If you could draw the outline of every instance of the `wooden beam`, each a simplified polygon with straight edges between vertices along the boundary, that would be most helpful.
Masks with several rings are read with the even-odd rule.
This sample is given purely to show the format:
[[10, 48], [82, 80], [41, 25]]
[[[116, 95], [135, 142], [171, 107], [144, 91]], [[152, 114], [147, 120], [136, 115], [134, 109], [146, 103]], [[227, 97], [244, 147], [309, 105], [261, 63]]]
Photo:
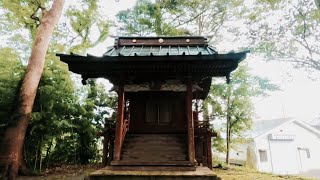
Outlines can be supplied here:
[[116, 124], [115, 141], [115, 145], [114, 160], [120, 160], [121, 150], [123, 135], [122, 130], [123, 130], [124, 112], [124, 87], [123, 85], [119, 85], [118, 96], [118, 102], [117, 117]]
[[186, 99], [187, 111], [188, 131], [188, 158], [191, 163], [195, 163], [195, 154], [194, 137], [194, 124], [193, 119], [192, 102], [193, 97], [192, 88], [192, 83], [190, 82], [188, 82], [187, 87], [187, 95]]

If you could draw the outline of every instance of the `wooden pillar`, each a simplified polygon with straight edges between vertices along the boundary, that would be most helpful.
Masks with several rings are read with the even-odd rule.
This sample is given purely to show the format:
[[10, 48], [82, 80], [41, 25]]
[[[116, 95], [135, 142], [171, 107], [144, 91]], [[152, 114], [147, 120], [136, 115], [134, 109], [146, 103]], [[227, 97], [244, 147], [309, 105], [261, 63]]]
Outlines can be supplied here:
[[112, 137], [110, 137], [110, 142], [109, 153], [108, 151], [109, 155], [108, 158], [107, 165], [110, 165], [112, 160], [113, 160], [114, 154], [114, 136]]
[[122, 135], [123, 130], [124, 112], [124, 87], [123, 85], [119, 85], [118, 96], [118, 103], [117, 116], [116, 123], [115, 140], [115, 145], [114, 160], [120, 160], [121, 149], [122, 143], [123, 133]]
[[107, 163], [109, 148], [109, 137], [106, 133], [104, 136], [103, 143], [103, 154], [102, 163], [104, 167], [105, 165], [106, 167]]
[[210, 170], [211, 169], [213, 168], [212, 163], [212, 152], [211, 137], [211, 133], [210, 135], [207, 131], [206, 134], [207, 148], [206, 146], [207, 150], [207, 156], [206, 154], [207, 158], [207, 166]]
[[194, 137], [194, 124], [193, 119], [192, 102], [193, 97], [192, 88], [192, 83], [190, 82], [188, 82], [187, 87], [187, 95], [186, 100], [187, 108], [187, 112], [188, 130], [188, 156], [189, 160], [191, 163], [195, 163], [195, 154]]

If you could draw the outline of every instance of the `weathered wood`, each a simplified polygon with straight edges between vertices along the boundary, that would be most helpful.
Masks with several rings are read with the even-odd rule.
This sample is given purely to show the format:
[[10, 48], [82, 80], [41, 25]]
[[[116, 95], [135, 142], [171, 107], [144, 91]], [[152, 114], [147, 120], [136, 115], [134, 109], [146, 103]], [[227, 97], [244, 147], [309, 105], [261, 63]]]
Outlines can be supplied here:
[[206, 140], [207, 140], [206, 144], [207, 148], [206, 146], [207, 150], [207, 167], [210, 169], [214, 168], [212, 166], [212, 151], [211, 146], [212, 148], [211, 143], [211, 137], [212, 137], [209, 132], [208, 132]]
[[159, 162], [151, 161], [153, 162], [147, 161], [129, 161], [119, 160], [117, 161], [115, 160], [111, 162], [111, 165], [117, 165], [134, 166], [141, 166], [146, 165], [144, 166], [150, 165], [155, 166], [153, 165], [164, 166], [194, 166], [194, 163], [192, 163], [189, 161], [157, 161]]
[[[196, 167], [195, 170], [191, 171], [183, 171], [177, 170], [179, 171], [165, 170], [168, 168], [166, 167], [165, 166], [163, 170], [139, 170], [139, 168], [131, 170], [130, 169], [126, 170], [115, 170], [118, 168], [122, 168], [120, 167], [106, 167], [90, 174], [89, 177], [90, 180], [106, 180], [104, 179], [113, 180], [169, 180], [167, 179], [174, 180], [214, 180], [221, 179], [217, 177], [215, 173], [206, 167]], [[147, 167], [147, 169], [153, 168], [151, 167]], [[174, 167], [172, 168], [176, 168], [178, 167]], [[158, 167], [160, 166], [155, 166]]]
[[104, 136], [103, 143], [103, 155], [102, 162], [103, 166], [106, 166], [107, 165], [107, 161], [109, 149], [109, 136]]
[[193, 166], [109, 166], [108, 169], [115, 171], [194, 171], [195, 169], [195, 167]]
[[121, 150], [122, 143], [123, 137], [123, 133], [124, 109], [124, 89], [123, 85], [119, 85], [118, 96], [118, 101], [117, 118], [116, 124], [115, 141], [115, 147], [114, 156], [114, 160], [120, 160]]
[[189, 162], [187, 152], [187, 145], [186, 141], [187, 135], [185, 134], [127, 134], [127, 135], [123, 144], [121, 152], [121, 156], [120, 161], [126, 162], [132, 165], [144, 165], [143, 162], [148, 162], [152, 165], [160, 165], [165, 164], [168, 162], [172, 162], [174, 166], [173, 162], [177, 162], [178, 165], [181, 162]]
[[195, 46], [197, 45], [202, 46], [207, 45], [207, 38], [199, 36], [191, 36], [183, 37], [179, 36], [181, 37], [156, 37], [158, 38], [150, 37], [122, 37], [116, 41], [116, 46], [121, 46], [120, 48], [123, 46]]
[[107, 164], [110, 165], [111, 165], [111, 161], [113, 160], [114, 154], [114, 136], [113, 139], [110, 140], [109, 157], [108, 155], [108, 157]]
[[[149, 134], [158, 133], [186, 133], [187, 129], [185, 107], [185, 93], [181, 92], [137, 92], [135, 93], [131, 93], [127, 96], [130, 96], [130, 117], [131, 121], [130, 126], [130, 132], [133, 133], [151, 133]], [[159, 104], [161, 99], [165, 98], [169, 101], [168, 106], [169, 104], [168, 111], [169, 109], [170, 122], [166, 123], [153, 123], [145, 121], [147, 117], [146, 109], [148, 99], [152, 99]]]
[[186, 100], [187, 112], [188, 136], [188, 153], [189, 161], [192, 163], [196, 162], [195, 161], [195, 154], [194, 137], [194, 125], [193, 118], [192, 103], [193, 95], [192, 90], [192, 86], [191, 82], [188, 82], [187, 87], [187, 93]]

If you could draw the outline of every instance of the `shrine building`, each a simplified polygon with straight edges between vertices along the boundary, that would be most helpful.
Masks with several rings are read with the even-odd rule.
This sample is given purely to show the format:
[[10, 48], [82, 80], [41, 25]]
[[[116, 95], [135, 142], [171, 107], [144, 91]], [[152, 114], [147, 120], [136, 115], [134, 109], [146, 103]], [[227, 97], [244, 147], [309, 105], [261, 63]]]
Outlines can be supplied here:
[[[90, 55], [83, 56], [74, 54], [58, 54], [61, 60], [68, 64], [70, 71], [81, 75], [84, 85], [87, 78], [106, 78], [114, 85], [113, 89], [118, 93], [118, 105], [115, 129], [110, 129], [111, 134], [103, 146], [108, 149], [104, 154], [104, 163], [110, 160], [107, 167], [90, 175], [90, 179], [102, 179], [106, 177], [119, 179], [130, 174], [134, 176], [138, 174], [139, 179], [164, 179], [178, 176], [176, 172], [180, 172], [183, 179], [215, 179], [216, 177], [212, 171], [211, 138], [217, 134], [209, 127], [208, 119], [200, 120], [197, 104], [198, 100], [204, 100], [208, 95], [213, 77], [226, 77], [226, 81], [230, 82], [230, 74], [246, 56], [246, 52], [219, 54], [213, 47], [209, 45], [207, 37], [197, 36], [180, 36], [176, 37], [116, 37], [114, 46], [107, 49], [101, 58]], [[160, 171], [160, 175], [155, 172]]]

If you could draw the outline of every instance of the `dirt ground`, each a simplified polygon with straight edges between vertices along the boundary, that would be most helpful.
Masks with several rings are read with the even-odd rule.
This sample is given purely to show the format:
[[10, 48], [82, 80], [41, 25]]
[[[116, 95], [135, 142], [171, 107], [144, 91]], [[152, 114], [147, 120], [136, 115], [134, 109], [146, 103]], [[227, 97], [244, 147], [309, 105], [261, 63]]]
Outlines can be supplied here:
[[17, 179], [20, 180], [83, 180], [85, 176], [94, 171], [103, 167], [99, 165], [88, 165], [84, 166], [80, 165], [62, 165], [60, 166], [59, 166], [48, 169], [44, 172], [39, 175], [33, 176], [21, 176]]
[[[62, 165], [62, 166], [49, 169], [41, 175], [37, 176], [19, 177], [18, 180], [83, 180], [85, 176], [92, 172], [103, 167], [96, 165], [84, 166], [80, 166]], [[313, 180], [310, 178], [301, 177], [295, 176], [282, 176], [265, 173], [261, 173], [254, 170], [249, 169], [242, 167], [232, 166], [228, 168], [214, 168], [213, 171], [220, 177], [224, 180], [239, 180], [237, 179], [246, 180]]]

